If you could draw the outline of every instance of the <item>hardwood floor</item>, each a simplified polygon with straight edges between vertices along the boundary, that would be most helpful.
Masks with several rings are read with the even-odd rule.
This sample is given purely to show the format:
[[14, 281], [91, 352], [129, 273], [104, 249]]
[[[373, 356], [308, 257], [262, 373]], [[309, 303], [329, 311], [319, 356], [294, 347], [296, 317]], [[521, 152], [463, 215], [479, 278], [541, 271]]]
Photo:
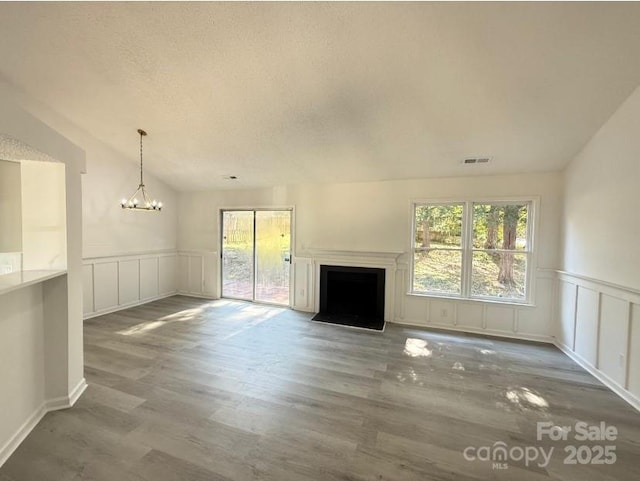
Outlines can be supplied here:
[[[73, 408], [48, 414], [0, 470], [0, 481], [134, 480], [160, 481], [271, 480], [275, 481], [352, 480], [426, 481], [431, 480], [626, 480], [640, 479], [640, 414], [552, 346], [460, 335], [388, 325], [383, 334], [309, 322], [310, 314], [234, 301], [207, 301], [178, 296], [90, 320], [85, 323], [85, 365], [89, 388]], [[578, 420], [597, 425], [602, 421], [617, 427], [620, 436], [614, 441], [586, 443], [592, 445], [615, 445], [616, 463], [608, 465], [564, 465], [566, 444], [582, 445], [570, 433], [568, 442], [536, 441], [536, 422], [548, 421], [561, 426], [574, 426]], [[492, 462], [467, 461], [462, 454], [467, 447], [493, 446], [498, 440], [510, 447], [555, 447], [549, 465], [508, 459], [508, 469], [493, 469]]]

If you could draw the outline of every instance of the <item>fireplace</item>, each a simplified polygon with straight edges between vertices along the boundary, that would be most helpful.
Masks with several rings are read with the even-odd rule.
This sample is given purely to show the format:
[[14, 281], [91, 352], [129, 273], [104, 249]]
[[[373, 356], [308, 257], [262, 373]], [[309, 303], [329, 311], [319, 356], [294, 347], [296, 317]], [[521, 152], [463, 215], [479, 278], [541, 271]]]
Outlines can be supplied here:
[[320, 265], [319, 313], [314, 316], [313, 320], [370, 329], [380, 330], [384, 329], [385, 301], [385, 269], [347, 266]]

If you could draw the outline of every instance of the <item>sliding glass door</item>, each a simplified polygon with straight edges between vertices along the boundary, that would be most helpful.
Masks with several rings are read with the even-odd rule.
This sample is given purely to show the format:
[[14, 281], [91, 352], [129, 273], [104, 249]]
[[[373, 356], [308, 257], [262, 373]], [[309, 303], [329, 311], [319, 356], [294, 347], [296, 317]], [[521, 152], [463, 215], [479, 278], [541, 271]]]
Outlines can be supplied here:
[[291, 210], [224, 210], [222, 214], [222, 291], [223, 297], [251, 300], [282, 305], [290, 305], [291, 225]]

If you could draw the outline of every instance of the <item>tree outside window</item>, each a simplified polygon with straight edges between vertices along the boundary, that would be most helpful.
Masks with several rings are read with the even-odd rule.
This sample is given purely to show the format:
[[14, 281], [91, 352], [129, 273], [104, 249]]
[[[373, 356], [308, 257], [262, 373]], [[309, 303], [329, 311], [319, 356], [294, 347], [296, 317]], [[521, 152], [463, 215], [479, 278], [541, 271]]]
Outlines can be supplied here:
[[444, 204], [416, 204], [414, 210], [413, 267], [412, 292], [418, 293], [455, 296], [459, 297], [527, 301], [527, 268], [530, 263], [531, 245], [530, 219], [532, 208], [532, 201], [522, 202], [471, 202]]

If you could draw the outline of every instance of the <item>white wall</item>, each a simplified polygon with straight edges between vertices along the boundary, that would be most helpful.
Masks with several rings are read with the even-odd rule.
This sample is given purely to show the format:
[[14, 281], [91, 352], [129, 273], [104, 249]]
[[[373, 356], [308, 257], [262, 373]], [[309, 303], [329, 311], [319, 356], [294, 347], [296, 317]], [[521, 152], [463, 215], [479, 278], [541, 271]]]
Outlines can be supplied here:
[[1, 465], [4, 445], [19, 431], [24, 423], [28, 423], [34, 413], [38, 413], [45, 399], [43, 302], [41, 285], [38, 284], [0, 296], [0, 379], [2, 390], [0, 416], [0, 463]]
[[557, 330], [557, 343], [584, 366], [640, 409], [640, 280], [640, 258], [636, 249], [640, 235], [640, 214], [638, 210], [638, 182], [640, 178], [640, 137], [637, 132], [640, 121], [640, 87], [629, 97], [568, 166], [565, 173], [565, 199], [562, 220], [562, 272], [558, 283]]
[[67, 265], [66, 246], [66, 212], [65, 165], [59, 162], [24, 161], [21, 163], [22, 229], [23, 269], [28, 270], [44, 269], [49, 270], [66, 269]]
[[630, 96], [610, 119], [595, 135], [568, 167], [565, 174], [565, 205], [563, 219], [563, 269], [570, 272], [640, 290], [640, 258], [634, 248], [640, 238], [640, 213], [638, 209], [638, 192], [640, 176], [640, 137], [638, 130], [640, 119], [640, 87]]
[[[184, 193], [180, 197], [179, 234], [179, 250], [219, 251], [219, 209], [224, 208], [253, 207], [294, 207], [294, 226], [296, 265], [295, 305], [313, 306], [308, 295], [300, 295], [301, 289], [315, 289], [314, 285], [302, 285], [315, 277], [304, 272], [311, 263], [303, 261], [313, 249], [347, 251], [408, 252], [410, 248], [411, 216], [411, 201], [421, 199], [501, 198], [531, 196], [540, 198], [536, 243], [537, 259], [533, 268], [553, 268], [557, 266], [562, 183], [561, 174], [549, 174], [432, 179], [338, 184], [313, 184], [269, 189]], [[395, 321], [425, 325], [539, 339], [549, 339], [553, 284], [550, 273], [536, 270], [534, 307], [491, 306], [486, 303], [440, 300], [402, 295], [396, 303]], [[396, 292], [407, 293], [407, 271], [397, 278]], [[440, 320], [429, 312], [440, 312], [447, 307], [452, 315]], [[472, 319], [471, 324], [465, 326], [466, 319]], [[211, 277], [219, 281], [217, 274]]]
[[[86, 159], [83, 166], [82, 187], [82, 221], [83, 227], [82, 258], [123, 255], [162, 250], [175, 250], [177, 242], [177, 195], [175, 191], [149, 173], [147, 169], [155, 160], [145, 153], [145, 183], [150, 193], [164, 202], [162, 213], [154, 215], [148, 213], [126, 211], [120, 208], [120, 200], [133, 194], [139, 183], [139, 137], [136, 128], [149, 128], [149, 134], [144, 140], [146, 146], [154, 142], [155, 133], [150, 127], [135, 120], [122, 127], [131, 133], [131, 150], [123, 153], [115, 151], [79, 126], [72, 123], [61, 113], [56, 112], [13, 86], [3, 83], [0, 78], [0, 89], [10, 92], [11, 97], [26, 111], [84, 150]], [[37, 144], [31, 146], [42, 151]]]
[[22, 248], [22, 235], [21, 224], [22, 218], [20, 187], [21, 183], [20, 174], [20, 164], [16, 162], [11, 162], [0, 159], [0, 253], [17, 252], [21, 252]]
[[[139, 175], [138, 138], [134, 129], [132, 133], [131, 156], [125, 158], [83, 132], [78, 135], [87, 151], [87, 172], [82, 178], [83, 206], [83, 265], [84, 317], [86, 318], [129, 307], [176, 293], [177, 280], [176, 265], [178, 196], [173, 190], [145, 171], [144, 180], [149, 194], [163, 202], [162, 212], [143, 212], [120, 208], [120, 200], [131, 196], [139, 184]], [[146, 143], [154, 141], [151, 135], [145, 138]]]
[[[18, 96], [13, 88], [0, 82], [0, 136], [13, 139], [32, 150], [64, 163], [66, 218], [67, 273], [36, 286], [24, 287], [16, 291], [0, 294], [0, 334], [2, 354], [10, 353], [10, 361], [3, 358], [0, 370], [0, 382], [3, 394], [0, 398], [0, 464], [7, 458], [47, 410], [71, 406], [86, 384], [83, 375], [82, 318], [82, 276], [81, 254], [82, 236], [82, 199], [80, 187], [80, 175], [84, 167], [84, 151], [28, 112], [18, 101]], [[11, 355], [15, 351], [24, 350], [24, 359], [21, 354]], [[6, 155], [0, 148], [0, 157]], [[43, 396], [47, 399], [43, 405]]]
[[[146, 125], [130, 125], [126, 127], [131, 131], [131, 151], [123, 154], [114, 150], [78, 126], [71, 123], [62, 115], [12, 87], [12, 95], [28, 111], [55, 129], [84, 150], [86, 157], [81, 184], [82, 235], [72, 240], [81, 243], [82, 261], [80, 268], [82, 272], [80, 291], [84, 299], [83, 314], [85, 318], [120, 309], [175, 293], [176, 289], [166, 292], [167, 285], [173, 286], [177, 284], [177, 275], [167, 279], [173, 268], [172, 263], [177, 264], [177, 210], [178, 197], [175, 191], [157, 179], [145, 169], [144, 180], [149, 193], [163, 202], [162, 212], [136, 212], [120, 208], [120, 199], [130, 197], [137, 188], [139, 181], [139, 136], [135, 130]], [[140, 267], [140, 276], [128, 278], [126, 283], [117, 283], [124, 277], [117, 273], [112, 276], [94, 276], [93, 264], [118, 262], [123, 259], [134, 260]], [[149, 263], [148, 257], [164, 258], [158, 266], [157, 279], [150, 287], [146, 281], [155, 272]], [[154, 132], [150, 131], [144, 140], [146, 146], [154, 141]], [[145, 155], [145, 166], [152, 165], [153, 159]], [[176, 261], [168, 261], [163, 257], [170, 253]], [[106, 307], [101, 301], [105, 299], [112, 301]], [[113, 292], [126, 294], [113, 297]], [[130, 300], [137, 297], [136, 303]]]
[[[83, 258], [89, 258], [151, 252], [165, 250], [175, 250], [177, 246], [177, 210], [178, 196], [174, 191], [146, 171], [144, 180], [150, 194], [163, 201], [164, 206], [161, 212], [139, 212], [123, 209], [119, 205], [121, 198], [129, 198], [138, 186], [139, 180], [139, 153], [135, 129], [132, 130], [131, 155], [125, 158], [86, 134], [78, 134], [79, 142], [87, 152], [87, 172], [82, 178], [83, 206]], [[145, 138], [145, 142], [153, 142], [152, 134]]]
[[411, 214], [411, 201], [422, 199], [490, 198], [540, 196], [541, 200], [538, 236], [538, 266], [552, 268], [557, 265], [557, 242], [559, 231], [562, 180], [558, 173], [511, 176], [495, 176], [333, 184], [313, 184], [254, 190], [239, 190], [187, 193], [180, 194], [180, 209], [178, 245], [180, 250], [219, 250], [219, 208], [254, 207], [295, 207], [295, 247], [298, 254], [310, 249], [360, 250], [367, 251], [406, 251], [410, 248]]

